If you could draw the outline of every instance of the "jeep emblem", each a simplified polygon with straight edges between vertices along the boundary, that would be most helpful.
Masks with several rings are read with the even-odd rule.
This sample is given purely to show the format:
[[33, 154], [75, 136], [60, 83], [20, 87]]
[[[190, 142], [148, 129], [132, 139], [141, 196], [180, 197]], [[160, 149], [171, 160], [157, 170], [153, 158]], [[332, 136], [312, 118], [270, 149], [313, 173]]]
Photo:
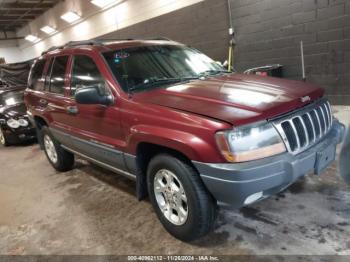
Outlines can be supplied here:
[[304, 103], [310, 101], [311, 101], [311, 100], [310, 96], [306, 96], [301, 98], [301, 102]]

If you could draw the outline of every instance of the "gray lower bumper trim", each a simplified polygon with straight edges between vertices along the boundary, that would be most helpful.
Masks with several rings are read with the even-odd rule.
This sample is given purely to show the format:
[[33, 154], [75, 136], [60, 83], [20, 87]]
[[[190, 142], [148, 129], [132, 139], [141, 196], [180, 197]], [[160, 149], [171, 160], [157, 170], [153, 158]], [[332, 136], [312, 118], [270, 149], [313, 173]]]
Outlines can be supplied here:
[[336, 145], [340, 143], [342, 139], [345, 127], [336, 120], [331, 130], [325, 138], [317, 144], [305, 151], [297, 155], [287, 153], [264, 159], [248, 162], [236, 164], [213, 164], [203, 163], [192, 161], [199, 172], [204, 183], [215, 198], [220, 202], [226, 203], [236, 207], [242, 207], [246, 198], [258, 192], [263, 192], [263, 198], [279, 192], [291, 184], [304, 175], [315, 171], [319, 152], [327, 152], [330, 160], [334, 160]]

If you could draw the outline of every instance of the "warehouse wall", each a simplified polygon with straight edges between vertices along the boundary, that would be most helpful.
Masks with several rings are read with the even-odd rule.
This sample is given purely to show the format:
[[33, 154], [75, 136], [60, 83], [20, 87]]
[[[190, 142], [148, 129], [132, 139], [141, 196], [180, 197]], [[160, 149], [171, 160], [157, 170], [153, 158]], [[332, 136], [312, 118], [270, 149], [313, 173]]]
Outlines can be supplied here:
[[204, 52], [214, 59], [220, 61], [224, 61], [227, 57], [229, 38], [228, 31], [229, 25], [229, 21], [227, 1], [219, 0], [207, 0], [202, 2], [165, 15], [160, 16], [152, 19], [99, 37], [107, 39], [114, 38], [120, 39], [125, 38], [136, 38], [160, 36], [164, 36], [176, 41], [195, 47]]
[[334, 103], [341, 104], [350, 104], [350, 0], [231, 0], [231, 4], [233, 19], [233, 24], [237, 33], [236, 68], [240, 70], [269, 63], [280, 63], [285, 65], [285, 76], [294, 79], [301, 79], [301, 67], [299, 42], [303, 39], [305, 46], [305, 56], [307, 80], [322, 85], [326, 90], [327, 94]]
[[23, 54], [22, 53], [18, 46], [17, 40], [5, 40], [3, 39], [16, 37], [15, 33], [8, 32], [5, 34], [2, 32], [0, 32], [0, 58], [4, 58], [6, 63], [12, 63], [17, 62], [22, 59]]
[[20, 49], [17, 47], [4, 46], [3, 44], [0, 44], [0, 58], [4, 58], [6, 63], [15, 63], [23, 60], [23, 55]]
[[[204, 0], [128, 0], [114, 6], [103, 9], [98, 8], [86, 0], [66, 0], [61, 2], [30, 23], [26, 26], [22, 28], [17, 32], [17, 36], [25, 36], [28, 34], [36, 35], [42, 40], [37, 43], [33, 44], [25, 40], [19, 40], [19, 46], [24, 55], [23, 59], [31, 59], [37, 57], [45, 50], [53, 46], [62, 45], [70, 41], [85, 40], [95, 38], [101, 35], [116, 31], [153, 18], [193, 5]], [[68, 10], [74, 11], [82, 16], [82, 20], [74, 24], [68, 24], [59, 17]], [[59, 32], [51, 36], [46, 35], [39, 29], [45, 25], [55, 26]]]

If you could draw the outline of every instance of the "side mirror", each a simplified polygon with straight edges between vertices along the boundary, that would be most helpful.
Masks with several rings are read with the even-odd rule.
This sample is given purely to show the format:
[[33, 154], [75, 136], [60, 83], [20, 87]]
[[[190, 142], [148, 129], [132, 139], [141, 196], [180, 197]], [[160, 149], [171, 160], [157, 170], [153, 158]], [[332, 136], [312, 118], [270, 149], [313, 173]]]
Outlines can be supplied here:
[[89, 86], [91, 87], [86, 87], [78, 89], [75, 94], [75, 99], [78, 104], [82, 104], [89, 105], [87, 104], [94, 105], [99, 105], [97, 104], [109, 106], [113, 104], [113, 99], [112, 95], [102, 94], [101, 95], [100, 88], [97, 86]]

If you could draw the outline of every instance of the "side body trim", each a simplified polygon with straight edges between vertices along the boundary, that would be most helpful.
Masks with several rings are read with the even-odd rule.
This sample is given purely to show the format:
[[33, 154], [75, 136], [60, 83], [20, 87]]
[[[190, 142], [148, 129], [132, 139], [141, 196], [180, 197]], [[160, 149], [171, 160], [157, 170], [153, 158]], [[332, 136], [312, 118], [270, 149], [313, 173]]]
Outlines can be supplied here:
[[125, 176], [131, 179], [136, 181], [136, 175], [134, 175], [130, 173], [114, 167], [110, 165], [106, 164], [102, 162], [87, 156], [72, 149], [64, 145], [62, 145], [63, 148], [72, 153], [78, 155], [83, 158], [96, 164], [107, 169]]
[[97, 141], [89, 141], [75, 136], [62, 131], [55, 128], [50, 128], [51, 131], [55, 138], [61, 143], [63, 148], [70, 152], [80, 156], [83, 158], [95, 163], [96, 164], [110, 170], [114, 172], [120, 173], [131, 179], [136, 180], [136, 161], [136, 157], [125, 153], [102, 144], [97, 143]]

